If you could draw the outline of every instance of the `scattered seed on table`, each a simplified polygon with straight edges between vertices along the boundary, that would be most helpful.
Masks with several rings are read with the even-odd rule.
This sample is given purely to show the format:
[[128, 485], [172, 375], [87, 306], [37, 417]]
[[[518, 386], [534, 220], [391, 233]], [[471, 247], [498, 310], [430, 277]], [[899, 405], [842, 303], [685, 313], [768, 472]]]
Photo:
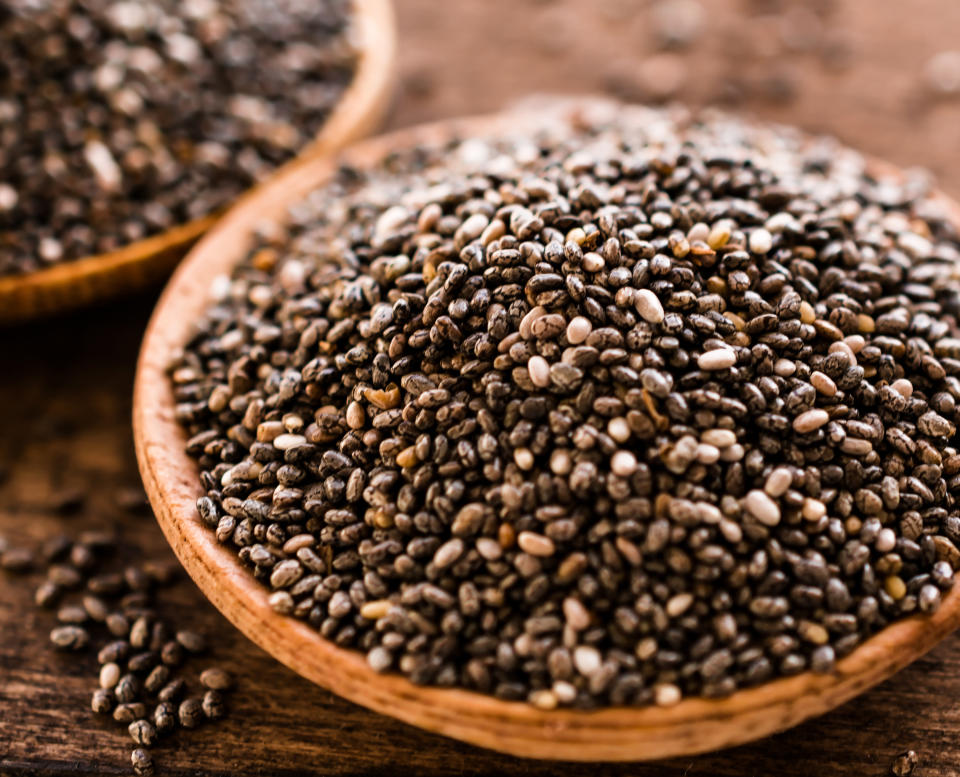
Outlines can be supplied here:
[[137, 748], [132, 751], [131, 756], [131, 763], [135, 773], [140, 777], [149, 777], [154, 774], [154, 765], [152, 757], [147, 751], [141, 748]]
[[89, 572], [96, 564], [96, 557], [93, 550], [87, 545], [80, 543], [75, 543], [70, 550], [69, 559], [71, 564], [77, 569], [82, 571]]
[[45, 541], [42, 546], [41, 553], [44, 560], [48, 563], [59, 561], [65, 558], [69, 553], [73, 545], [73, 540], [68, 536], [64, 534], [56, 534]]
[[124, 587], [124, 582], [122, 576], [116, 573], [107, 573], [96, 575], [89, 578], [86, 584], [87, 590], [96, 595], [111, 596], [121, 593]]
[[170, 669], [166, 666], [161, 664], [154, 667], [150, 672], [144, 681], [143, 686], [145, 690], [151, 693], [156, 693], [164, 687], [170, 678]]
[[130, 654], [130, 644], [124, 640], [115, 640], [105, 645], [98, 653], [98, 662], [102, 664], [111, 662], [120, 663]]
[[6, 571], [14, 573], [24, 573], [30, 571], [33, 567], [35, 563], [34, 555], [30, 550], [23, 548], [9, 547], [0, 554], [0, 568]]
[[86, 499], [86, 495], [83, 490], [75, 488], [68, 488], [53, 494], [50, 499], [50, 505], [52, 509], [61, 515], [72, 515], [78, 513], [84, 506]]
[[175, 705], [165, 701], [158, 704], [154, 711], [153, 717], [154, 725], [158, 734], [163, 735], [168, 733], [174, 730], [177, 724], [177, 713]]
[[50, 641], [57, 649], [75, 651], [81, 650], [89, 644], [89, 634], [83, 627], [74, 625], [67, 625], [54, 628], [50, 633]]
[[163, 664], [170, 666], [178, 666], [184, 661], [184, 650], [182, 646], [179, 642], [171, 640], [167, 642], [161, 647], [160, 654], [160, 658]]
[[145, 616], [140, 616], [135, 620], [131, 626], [129, 636], [129, 642], [131, 646], [136, 649], [141, 649], [147, 647], [150, 637], [151, 622], [149, 618]]
[[109, 610], [108, 606], [104, 600], [96, 596], [88, 594], [82, 597], [82, 605], [90, 619], [99, 622], [105, 622], [109, 614]]
[[203, 713], [207, 719], [214, 720], [222, 718], [225, 713], [224, 701], [221, 693], [215, 690], [209, 690], [204, 693], [201, 704]]
[[41, 583], [35, 590], [34, 601], [38, 606], [46, 608], [52, 608], [57, 604], [62, 595], [62, 590], [58, 585], [48, 580]]
[[84, 607], [76, 605], [66, 605], [58, 609], [57, 614], [57, 620], [62, 623], [69, 624], [83, 624], [89, 620], [89, 615]]
[[136, 720], [143, 718], [146, 713], [146, 706], [141, 702], [129, 702], [118, 704], [113, 711], [113, 717], [116, 722], [129, 724]]
[[119, 702], [124, 703], [132, 703], [138, 698], [140, 690], [140, 683], [134, 675], [130, 674], [125, 674], [120, 677], [116, 684], [114, 691]]
[[116, 701], [112, 690], [103, 688], [99, 688], [92, 694], [91, 707], [92, 711], [99, 714], [107, 714], [113, 711]]
[[99, 676], [99, 681], [101, 689], [113, 689], [119, 682], [122, 674], [122, 670], [118, 664], [111, 662], [101, 666]]
[[202, 671], [200, 675], [200, 681], [203, 686], [211, 690], [222, 691], [229, 690], [232, 686], [232, 678], [228, 672], [219, 667], [211, 667]]
[[178, 701], [185, 691], [186, 685], [185, 681], [181, 678], [173, 678], [158, 691], [158, 699], [163, 702], [171, 702]]
[[156, 738], [156, 729], [149, 721], [142, 719], [130, 723], [128, 727], [128, 732], [135, 743], [147, 746], [152, 745]]
[[79, 571], [72, 566], [64, 564], [54, 564], [49, 567], [47, 571], [47, 579], [62, 588], [67, 589], [74, 589], [79, 587], [83, 582], [83, 577]]
[[189, 630], [181, 630], [176, 633], [176, 641], [185, 649], [191, 653], [195, 654], [204, 652], [207, 647], [207, 642], [205, 637], [197, 632]]
[[189, 697], [180, 703], [178, 710], [178, 719], [181, 726], [190, 729], [195, 728], [200, 722], [203, 716], [203, 712], [201, 699], [194, 697]]
[[919, 761], [918, 754], [912, 750], [908, 750], [896, 757], [891, 766], [891, 773], [896, 777], [910, 777]]

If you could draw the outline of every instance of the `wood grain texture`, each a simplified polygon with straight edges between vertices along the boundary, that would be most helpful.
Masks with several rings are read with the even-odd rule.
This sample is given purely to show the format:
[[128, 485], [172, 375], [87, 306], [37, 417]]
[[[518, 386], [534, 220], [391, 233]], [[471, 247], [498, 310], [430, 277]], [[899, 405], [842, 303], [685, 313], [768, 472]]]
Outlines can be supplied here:
[[[217, 215], [211, 215], [126, 246], [116, 251], [66, 262], [29, 274], [0, 278], [0, 325], [71, 310], [144, 288], [165, 278], [190, 246], [217, 221]], [[394, 84], [395, 24], [391, 0], [353, 0], [356, 8], [353, 36], [360, 52], [355, 77], [318, 135], [290, 165], [299, 160], [329, 153], [368, 133], [379, 124], [389, 104]]]
[[[464, 690], [418, 687], [396, 674], [380, 674], [371, 669], [361, 653], [339, 648], [301, 621], [274, 613], [267, 603], [268, 590], [238, 563], [232, 548], [221, 545], [197, 517], [196, 500], [203, 493], [196, 464], [184, 451], [186, 436], [174, 419], [175, 400], [165, 371], [175, 352], [182, 348], [208, 304], [211, 283], [246, 255], [254, 230], [266, 220], [279, 220], [304, 193], [326, 182], [335, 168], [330, 159], [318, 158], [291, 169], [226, 215], [187, 257], [168, 284], [147, 329], [139, 361], [133, 407], [135, 445], [144, 485], [161, 527], [183, 566], [212, 603], [255, 643], [306, 678], [350, 700], [415, 725], [485, 747], [520, 756], [591, 761], [636, 761], [691, 754], [743, 743], [789, 727], [839, 705], [896, 672], [929, 649], [960, 624], [960, 585], [947, 595], [936, 615], [911, 617], [886, 628], [841, 661], [829, 676], [808, 672], [738, 692], [723, 700], [688, 699], [671, 708], [614, 708], [595, 711], [559, 710], [543, 711], [523, 702], [508, 702]], [[489, 117], [442, 122], [401, 130], [351, 146], [340, 158], [357, 169], [378, 165], [385, 155], [426, 142], [518, 130], [531, 119], [529, 112], [507, 112]], [[619, 105], [601, 100], [572, 100], [538, 106], [533, 124], [554, 111], [560, 117], [597, 109], [615, 115]], [[874, 172], [895, 175], [896, 168], [874, 162]]]

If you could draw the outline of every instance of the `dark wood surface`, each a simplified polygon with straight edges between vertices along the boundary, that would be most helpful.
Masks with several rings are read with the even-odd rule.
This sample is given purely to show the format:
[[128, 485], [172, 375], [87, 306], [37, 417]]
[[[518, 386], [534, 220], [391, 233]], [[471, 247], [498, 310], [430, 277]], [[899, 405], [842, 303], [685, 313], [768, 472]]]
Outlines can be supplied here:
[[[171, 737], [153, 750], [158, 775], [500, 775], [674, 777], [870, 777], [888, 774], [894, 757], [908, 748], [919, 752], [919, 777], [960, 776], [960, 633], [880, 687], [828, 715], [773, 738], [729, 751], [663, 763], [595, 766], [536, 762], [503, 757], [424, 733], [341, 700], [303, 681], [248, 642], [184, 579], [162, 596], [163, 609], [214, 638], [213, 656], [239, 678], [226, 720]], [[14, 543], [37, 544], [52, 533], [111, 527], [120, 534], [123, 552], [132, 559], [173, 559], [148, 511], [130, 511], [117, 495], [139, 485], [129, 427], [130, 397], [137, 346], [156, 293], [113, 306], [0, 333], [0, 533]], [[399, 0], [402, 84], [391, 123], [394, 127], [446, 115], [490, 109], [532, 90], [641, 92], [634, 67], [653, 46], [642, 19], [649, 2], [620, 0], [462, 0], [454, 4], [425, 0]], [[949, 1], [817, 0], [846, 24], [855, 51], [850, 69], [834, 72], [809, 53], [789, 56], [797, 92], [794, 100], [773, 100], [759, 86], [743, 98], [743, 107], [754, 113], [839, 133], [850, 141], [900, 162], [934, 166], [950, 191], [960, 192], [958, 103], [914, 103], [912, 95], [929, 54], [949, 46], [960, 19], [960, 5]], [[89, 712], [89, 695], [96, 684], [94, 656], [78, 659], [53, 652], [46, 643], [53, 616], [31, 604], [37, 576], [21, 578], [0, 573], [0, 775], [129, 774], [130, 740], [121, 726]], [[715, 76], [733, 67], [729, 46], [745, 8], [778, 6], [773, 0], [702, 0], [710, 12], [708, 37], [688, 60], [688, 86], [679, 95], [697, 100], [709, 92]], [[756, 80], [769, 68], [755, 51], [762, 41], [744, 31], [743, 71]], [[76, 514], [60, 515], [55, 505], [77, 491], [86, 497]]]

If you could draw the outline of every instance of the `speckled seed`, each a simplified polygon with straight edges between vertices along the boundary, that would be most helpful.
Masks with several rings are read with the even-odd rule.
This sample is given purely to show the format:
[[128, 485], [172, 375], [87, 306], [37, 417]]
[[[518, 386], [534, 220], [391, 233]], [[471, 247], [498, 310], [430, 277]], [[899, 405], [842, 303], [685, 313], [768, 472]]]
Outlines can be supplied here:
[[699, 463], [707, 465], [715, 463], [720, 459], [721, 451], [715, 446], [703, 443], [701, 443], [697, 446], [695, 458]]
[[158, 735], [162, 736], [174, 730], [177, 724], [176, 709], [172, 703], [166, 702], [161, 702], [156, 707], [153, 714], [153, 723]]
[[115, 612], [107, 615], [105, 622], [108, 630], [114, 637], [126, 637], [129, 633], [130, 625], [128, 619], [121, 613]]
[[35, 603], [40, 607], [49, 608], [56, 605], [63, 593], [59, 586], [50, 581], [44, 581], [36, 588], [34, 598]]
[[122, 673], [120, 666], [112, 661], [101, 666], [99, 674], [99, 683], [101, 688], [106, 689], [110, 689], [117, 685]]
[[348, 405], [346, 412], [346, 420], [349, 427], [354, 430], [363, 428], [365, 424], [366, 416], [363, 405], [360, 402], [354, 401]]
[[579, 345], [583, 343], [591, 333], [593, 327], [589, 319], [582, 316], [575, 316], [569, 323], [566, 332], [567, 341], [573, 345]]
[[673, 684], [666, 683], [657, 685], [654, 689], [654, 698], [656, 705], [664, 707], [673, 706], [679, 703], [682, 697], [681, 689]]
[[197, 632], [189, 630], [181, 630], [176, 633], [175, 638], [180, 645], [190, 653], [197, 654], [204, 652], [207, 646], [207, 642], [205, 637]]
[[911, 381], [907, 379], [901, 378], [893, 381], [890, 385], [891, 388], [905, 398], [909, 398], [912, 396], [914, 388]]
[[558, 705], [558, 700], [556, 694], [551, 690], [544, 689], [535, 691], [529, 695], [529, 700], [532, 705], [542, 710], [554, 710]]
[[644, 320], [652, 324], [659, 324], [664, 320], [665, 312], [662, 304], [654, 292], [648, 289], [639, 289], [635, 295], [634, 302], [637, 311]]
[[[626, 419], [622, 417], [617, 417], [610, 420], [607, 427], [607, 432], [617, 443], [624, 443], [630, 438], [631, 434], [630, 428]], [[552, 457], [551, 460], [551, 469], [553, 469], [552, 464]], [[557, 472], [553, 470], [557, 474], [564, 474]]]
[[611, 471], [617, 476], [626, 478], [630, 476], [636, 471], [637, 465], [637, 461], [635, 455], [628, 451], [617, 451], [611, 459]]
[[225, 707], [223, 698], [220, 692], [213, 690], [208, 690], [204, 695], [201, 702], [201, 706], [204, 716], [210, 720], [216, 720], [222, 718], [225, 713]]
[[579, 673], [588, 677], [598, 671], [601, 665], [601, 657], [599, 652], [596, 648], [586, 645], [580, 645], [575, 648], [573, 654], [573, 659], [574, 665]]
[[492, 538], [481, 537], [476, 540], [476, 545], [477, 551], [482, 557], [488, 561], [495, 561], [502, 556], [503, 550], [501, 544]]
[[835, 382], [828, 376], [824, 373], [817, 371], [813, 371], [810, 376], [810, 382], [819, 393], [827, 397], [832, 397], [836, 395], [838, 390]]
[[805, 434], [814, 431], [824, 425], [829, 421], [829, 416], [827, 412], [821, 409], [812, 409], [800, 414], [793, 420], [793, 427], [795, 431], [801, 434]]
[[573, 597], [567, 597], [563, 602], [562, 608], [567, 624], [576, 631], [581, 631], [587, 628], [590, 624], [590, 617], [589, 613], [582, 603], [577, 599]]
[[550, 385], [550, 365], [542, 356], [534, 355], [529, 360], [527, 365], [531, 381], [538, 387], [545, 388]]
[[161, 664], [152, 669], [144, 681], [144, 687], [148, 692], [155, 693], [165, 686], [170, 677], [170, 668]]
[[701, 442], [714, 446], [720, 449], [727, 448], [737, 443], [737, 437], [734, 431], [727, 429], [716, 428], [709, 429], [701, 433]]
[[826, 515], [826, 505], [819, 500], [811, 498], [804, 498], [801, 512], [804, 519], [814, 522], [819, 520]]
[[764, 484], [764, 490], [771, 498], [777, 498], [784, 495], [790, 487], [793, 477], [791, 470], [786, 467], [777, 467], [768, 475]]
[[144, 704], [140, 702], [132, 702], [128, 703], [122, 703], [117, 705], [113, 712], [113, 717], [116, 722], [129, 724], [136, 720], [141, 719], [146, 715], [146, 708]]
[[907, 750], [896, 757], [891, 766], [891, 772], [894, 777], [911, 777], [919, 761], [918, 754], [912, 750]]
[[534, 457], [532, 452], [527, 448], [517, 448], [514, 452], [514, 461], [521, 470], [528, 470], [532, 468], [534, 464]]
[[748, 240], [749, 249], [753, 252], [761, 255], [769, 252], [772, 247], [772, 236], [770, 232], [762, 228], [756, 228], [750, 234]]
[[137, 748], [132, 751], [131, 756], [131, 764], [135, 773], [139, 777], [151, 777], [154, 773], [154, 764], [151, 755], [145, 750], [141, 748]]
[[152, 724], [146, 720], [142, 719], [130, 723], [128, 727], [128, 732], [135, 743], [147, 746], [152, 745], [156, 738], [156, 730]]
[[108, 714], [113, 710], [115, 702], [114, 694], [109, 689], [99, 688], [93, 693], [91, 701], [91, 708], [94, 713], [101, 714]]
[[54, 628], [50, 633], [50, 640], [56, 649], [77, 651], [81, 650], [89, 644], [89, 634], [85, 629], [79, 626], [71, 625]]
[[522, 550], [530, 555], [544, 557], [552, 556], [555, 552], [555, 546], [553, 541], [547, 537], [530, 531], [521, 531], [517, 537], [517, 542]]
[[465, 551], [465, 546], [463, 540], [455, 538], [448, 541], [439, 547], [434, 555], [433, 560], [434, 565], [439, 569], [444, 569], [452, 565], [462, 556]]
[[186, 688], [186, 682], [181, 678], [174, 678], [165, 685], [157, 694], [158, 698], [161, 702], [173, 702], [179, 700]]
[[223, 691], [228, 690], [232, 687], [232, 679], [229, 673], [219, 667], [211, 667], [204, 670], [200, 675], [200, 681], [203, 686], [211, 690]]
[[377, 672], [383, 672], [388, 670], [391, 666], [393, 662], [392, 654], [387, 649], [382, 646], [378, 646], [367, 652], [367, 662], [372, 669]]
[[146, 647], [150, 637], [150, 630], [151, 624], [149, 619], [145, 616], [140, 616], [134, 622], [131, 627], [129, 638], [130, 645], [134, 648], [141, 649]]
[[272, 442], [273, 445], [277, 450], [284, 451], [306, 444], [307, 440], [303, 435], [287, 433], [276, 436]]
[[532, 335], [532, 326], [534, 321], [547, 313], [546, 309], [542, 306], [535, 306], [522, 318], [518, 328], [521, 337], [525, 340], [531, 339]]
[[907, 591], [906, 585], [901, 577], [894, 575], [889, 575], [884, 582], [884, 590], [895, 600], [900, 600], [906, 595]]
[[791, 376], [796, 372], [797, 366], [793, 360], [783, 358], [785, 359], [778, 359], [774, 364], [774, 371], [776, 375], [786, 378]]
[[181, 726], [188, 729], [194, 728], [199, 724], [203, 717], [203, 713], [201, 700], [196, 697], [191, 697], [186, 699], [179, 705], [178, 712], [178, 718]]
[[668, 616], [673, 617], [678, 617], [687, 611], [694, 601], [693, 595], [689, 593], [682, 593], [675, 595], [668, 600], [665, 606], [665, 610]]
[[875, 544], [876, 550], [881, 553], [889, 553], [895, 549], [897, 536], [895, 532], [889, 528], [882, 528], [877, 537]]
[[708, 351], [700, 355], [697, 360], [698, 367], [702, 370], [709, 371], [714, 371], [726, 369], [734, 366], [737, 358], [735, 353], [732, 349], [726, 348], [719, 348], [714, 350]]
[[386, 616], [391, 605], [389, 600], [386, 599], [367, 602], [362, 605], [360, 609], [360, 613], [361, 617], [375, 620]]
[[744, 506], [751, 515], [758, 521], [767, 526], [775, 526], [779, 524], [781, 519], [781, 514], [779, 506], [764, 491], [758, 490], [753, 490], [748, 493], [744, 499]]

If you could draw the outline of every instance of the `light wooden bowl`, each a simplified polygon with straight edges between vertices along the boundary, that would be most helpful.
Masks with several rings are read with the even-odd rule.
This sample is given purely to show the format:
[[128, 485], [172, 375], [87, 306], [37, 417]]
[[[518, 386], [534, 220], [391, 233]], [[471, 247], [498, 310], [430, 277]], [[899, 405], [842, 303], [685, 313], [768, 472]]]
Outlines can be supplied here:
[[[17, 276], [0, 277], [0, 325], [71, 310], [142, 288], [166, 277], [191, 245], [215, 223], [220, 214], [212, 214], [111, 252], [60, 263], [35, 272]], [[359, 54], [354, 78], [315, 139], [294, 159], [282, 166], [278, 172], [298, 164], [304, 159], [331, 153], [374, 130], [384, 116], [392, 95], [396, 44], [395, 20], [390, 0], [353, 0], [355, 9], [352, 21]], [[242, 197], [256, 197], [258, 186]]]
[[[356, 703], [420, 727], [477, 745], [520, 756], [581, 761], [646, 760], [691, 754], [735, 745], [780, 731], [836, 707], [888, 677], [933, 647], [960, 623], [960, 586], [945, 596], [942, 607], [931, 617], [913, 616], [889, 626], [838, 662], [834, 673], [819, 676], [809, 672], [740, 691], [723, 700], [688, 699], [671, 708], [611, 708], [588, 712], [569, 710], [541, 711], [525, 703], [503, 701], [469, 691], [418, 687], [396, 674], [380, 675], [368, 667], [364, 655], [337, 647], [303, 622], [274, 613], [267, 604], [268, 593], [198, 519], [194, 502], [202, 493], [196, 464], [184, 451], [185, 436], [174, 419], [174, 403], [165, 368], [207, 306], [209, 286], [216, 276], [227, 273], [248, 247], [252, 225], [283, 216], [288, 205], [329, 178], [335, 166], [330, 160], [314, 159], [288, 171], [230, 212], [196, 248], [179, 268], [162, 296], [147, 331], [138, 363], [133, 416], [136, 451], [143, 480], [160, 525], [184, 567], [215, 606], [255, 643], [304, 677]], [[505, 120], [503, 116], [442, 123], [401, 131], [356, 145], [344, 155], [353, 165], [369, 165], [390, 151], [420, 140], [488, 131]]]

